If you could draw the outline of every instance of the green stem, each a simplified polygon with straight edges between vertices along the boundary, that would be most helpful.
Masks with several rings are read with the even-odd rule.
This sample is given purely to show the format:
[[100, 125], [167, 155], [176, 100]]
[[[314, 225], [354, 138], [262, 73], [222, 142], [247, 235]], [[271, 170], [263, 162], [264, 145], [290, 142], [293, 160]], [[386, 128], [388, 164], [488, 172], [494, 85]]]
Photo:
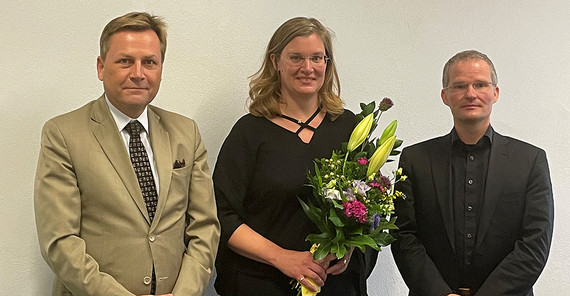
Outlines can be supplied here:
[[347, 151], [345, 155], [345, 159], [344, 159], [342, 171], [343, 175], [345, 175], [345, 168], [349, 153], [351, 152]]

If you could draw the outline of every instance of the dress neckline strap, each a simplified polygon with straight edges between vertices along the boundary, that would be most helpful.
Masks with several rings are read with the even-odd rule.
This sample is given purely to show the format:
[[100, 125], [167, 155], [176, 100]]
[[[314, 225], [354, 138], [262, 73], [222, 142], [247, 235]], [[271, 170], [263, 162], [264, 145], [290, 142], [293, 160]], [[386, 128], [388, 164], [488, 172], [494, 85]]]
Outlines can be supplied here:
[[299, 134], [302, 130], [306, 128], [314, 132], [317, 129], [309, 125], [309, 124], [319, 113], [321, 109], [320, 105], [313, 114], [304, 122], [286, 115], [282, 114], [281, 117], [297, 124], [300, 126], [298, 130], [294, 134]]

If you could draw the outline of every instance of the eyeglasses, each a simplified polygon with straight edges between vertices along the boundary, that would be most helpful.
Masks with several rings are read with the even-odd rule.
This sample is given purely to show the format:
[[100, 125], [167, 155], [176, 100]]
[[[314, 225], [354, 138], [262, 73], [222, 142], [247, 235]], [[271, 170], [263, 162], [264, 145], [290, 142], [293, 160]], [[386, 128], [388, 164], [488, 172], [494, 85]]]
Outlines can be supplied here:
[[466, 92], [470, 84], [476, 92], [480, 93], [484, 93], [490, 91], [495, 84], [491, 82], [475, 82], [473, 83], [457, 83], [450, 86], [443, 88], [445, 89], [449, 89], [451, 92], [456, 93], [461, 93]]
[[307, 58], [310, 61], [313, 66], [323, 66], [327, 63], [330, 58], [325, 55], [314, 55], [309, 57], [305, 57], [297, 54], [292, 54], [287, 56], [288, 63], [293, 66], [302, 66]]

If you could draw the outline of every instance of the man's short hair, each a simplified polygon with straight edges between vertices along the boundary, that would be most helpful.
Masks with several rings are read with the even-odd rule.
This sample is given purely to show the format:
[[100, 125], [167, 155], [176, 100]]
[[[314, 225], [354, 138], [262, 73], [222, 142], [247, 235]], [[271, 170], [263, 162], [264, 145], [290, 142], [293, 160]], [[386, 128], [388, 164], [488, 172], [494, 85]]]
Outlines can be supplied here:
[[472, 60], [482, 60], [486, 62], [489, 66], [491, 70], [491, 81], [495, 86], [498, 82], [498, 77], [494, 65], [487, 55], [478, 51], [474, 50], [467, 50], [458, 53], [448, 60], [443, 69], [442, 82], [443, 88], [448, 87], [449, 79], [449, 70], [452, 65], [456, 63], [461, 61]]
[[105, 60], [109, 47], [110, 40], [113, 34], [123, 31], [135, 31], [139, 32], [149, 30], [153, 30], [157, 35], [160, 41], [161, 59], [162, 63], [164, 61], [166, 49], [167, 41], [166, 23], [160, 17], [151, 15], [145, 12], [132, 12], [116, 18], [109, 22], [105, 27], [100, 38], [100, 55], [103, 60]]

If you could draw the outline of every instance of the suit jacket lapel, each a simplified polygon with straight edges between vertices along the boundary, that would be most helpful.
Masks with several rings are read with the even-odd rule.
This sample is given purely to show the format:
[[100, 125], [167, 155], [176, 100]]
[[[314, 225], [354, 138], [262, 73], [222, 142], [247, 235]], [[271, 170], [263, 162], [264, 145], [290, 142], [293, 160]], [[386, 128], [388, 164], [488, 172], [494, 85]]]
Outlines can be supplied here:
[[437, 195], [444, 224], [451, 247], [455, 252], [454, 223], [453, 204], [452, 200], [451, 171], [451, 134], [448, 135], [441, 138], [436, 141], [430, 150], [431, 168]]
[[150, 139], [156, 164], [159, 178], [159, 182], [158, 203], [154, 221], [159, 221], [168, 197], [169, 190], [172, 176], [173, 164], [174, 164], [170, 142], [169, 133], [164, 129], [160, 122], [161, 118], [149, 106], [148, 111], [150, 135]]
[[116, 125], [109, 110], [104, 96], [101, 96], [93, 106], [91, 113], [92, 125], [92, 130], [94, 135], [110, 162], [113, 166], [142, 215], [149, 221], [145, 203], [138, 182], [136, 175], [131, 164], [129, 155]]
[[476, 248], [480, 245], [483, 240], [492, 218], [496, 207], [500, 199], [505, 176], [508, 176], [507, 171], [508, 157], [506, 144], [509, 141], [504, 137], [493, 131], [493, 142], [491, 146], [486, 182], [479, 221], [479, 226], [476, 241]]

